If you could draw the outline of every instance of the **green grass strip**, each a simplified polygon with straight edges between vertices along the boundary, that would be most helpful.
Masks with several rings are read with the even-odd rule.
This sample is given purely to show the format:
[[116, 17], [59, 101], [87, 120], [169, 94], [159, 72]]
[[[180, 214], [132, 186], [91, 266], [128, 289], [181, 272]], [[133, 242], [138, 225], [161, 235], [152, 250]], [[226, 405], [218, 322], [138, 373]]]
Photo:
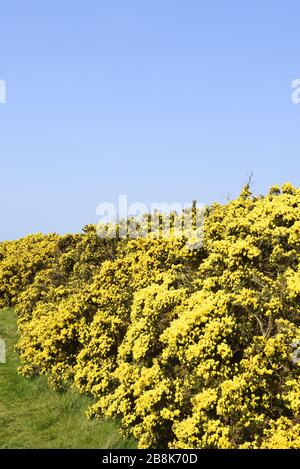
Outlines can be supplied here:
[[17, 373], [17, 368], [19, 364], [18, 356], [14, 349], [18, 337], [16, 323], [16, 314], [12, 309], [0, 310], [0, 338], [5, 339], [7, 355], [5, 364], [0, 364], [0, 448], [110, 448], [135, 448], [135, 441], [123, 438], [118, 431], [118, 425], [115, 421], [87, 420], [84, 413], [91, 401], [89, 398], [81, 396], [72, 389], [62, 393], [54, 391], [48, 387], [46, 378], [42, 376], [32, 379], [24, 378]]

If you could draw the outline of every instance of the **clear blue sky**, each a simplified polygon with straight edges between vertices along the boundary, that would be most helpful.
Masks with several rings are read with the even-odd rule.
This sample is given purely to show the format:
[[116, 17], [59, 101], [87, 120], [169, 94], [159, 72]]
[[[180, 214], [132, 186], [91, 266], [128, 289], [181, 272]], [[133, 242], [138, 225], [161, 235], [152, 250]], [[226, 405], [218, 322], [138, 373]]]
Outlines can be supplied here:
[[16, 238], [31, 232], [78, 231], [87, 223], [96, 222], [96, 204], [105, 201], [116, 201], [119, 193], [127, 193], [130, 201], [188, 202], [194, 198], [206, 204], [216, 200], [224, 203], [229, 192], [233, 198], [238, 194], [248, 171], [254, 170], [254, 191], [265, 193], [270, 185], [287, 181], [299, 186], [300, 166], [300, 106], [291, 103], [291, 82], [300, 77], [300, 2], [296, 0], [277, 1], [265, 0], [75, 0], [11, 0], [0, 4], [0, 78], [7, 82], [7, 103], [0, 106], [1, 212], [0, 239]]

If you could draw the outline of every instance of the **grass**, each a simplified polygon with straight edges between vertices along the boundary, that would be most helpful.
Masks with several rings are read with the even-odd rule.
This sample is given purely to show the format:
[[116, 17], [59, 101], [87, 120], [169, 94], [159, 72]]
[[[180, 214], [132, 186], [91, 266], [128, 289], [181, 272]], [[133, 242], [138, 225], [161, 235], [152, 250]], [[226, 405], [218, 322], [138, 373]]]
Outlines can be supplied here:
[[83, 413], [91, 402], [89, 398], [81, 396], [72, 389], [62, 393], [54, 391], [48, 387], [46, 378], [41, 376], [33, 379], [24, 378], [17, 373], [17, 368], [19, 363], [18, 356], [14, 349], [17, 338], [16, 316], [14, 311], [10, 309], [0, 310], [0, 337], [4, 339], [6, 343], [7, 356], [5, 364], [0, 364], [0, 448], [23, 448], [106, 448], [110, 449], [117, 448], [127, 449], [135, 447], [135, 441], [128, 439], [123, 439], [118, 430], [118, 425], [115, 421], [102, 420], [88, 420]]

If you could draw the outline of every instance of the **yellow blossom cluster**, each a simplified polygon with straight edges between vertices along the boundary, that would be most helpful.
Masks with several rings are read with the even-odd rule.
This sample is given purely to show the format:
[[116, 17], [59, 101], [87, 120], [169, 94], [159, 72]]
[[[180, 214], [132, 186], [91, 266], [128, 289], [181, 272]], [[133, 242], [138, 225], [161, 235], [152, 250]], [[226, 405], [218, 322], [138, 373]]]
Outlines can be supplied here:
[[95, 402], [88, 410], [88, 416], [118, 417], [125, 433], [135, 436], [140, 448], [300, 448], [300, 190], [288, 183], [280, 187], [274, 185], [266, 196], [253, 196], [246, 185], [239, 197], [224, 205], [214, 204], [206, 209], [204, 243], [195, 250], [187, 249], [185, 237], [121, 239], [102, 239], [93, 226], [87, 226], [82, 234], [61, 236], [55, 235], [33, 235], [20, 240], [0, 244], [0, 307], [13, 306], [18, 311], [20, 336], [21, 373], [29, 376], [39, 373], [47, 374], [50, 384], [57, 387], [74, 386], [83, 393], [93, 396]]

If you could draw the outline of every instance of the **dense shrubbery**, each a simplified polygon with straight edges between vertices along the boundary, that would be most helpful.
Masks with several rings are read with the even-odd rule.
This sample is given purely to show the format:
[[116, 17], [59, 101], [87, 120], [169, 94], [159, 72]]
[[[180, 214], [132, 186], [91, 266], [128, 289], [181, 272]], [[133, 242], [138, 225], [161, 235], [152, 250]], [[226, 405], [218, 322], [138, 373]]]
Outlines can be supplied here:
[[19, 241], [0, 243], [0, 304], [15, 306], [19, 315], [21, 372], [29, 376], [38, 373], [46, 373], [52, 386], [62, 387], [73, 383], [80, 391], [94, 396], [95, 404], [89, 411], [90, 416], [105, 415], [120, 418], [124, 431], [135, 436], [141, 447], [222, 448], [300, 448], [300, 366], [290, 358], [300, 337], [300, 190], [286, 184], [280, 189], [274, 186], [266, 197], [253, 197], [246, 186], [239, 197], [225, 205], [214, 204], [206, 210], [204, 245], [198, 250], [187, 250], [183, 239], [164, 239], [106, 240], [98, 237], [93, 227], [88, 227], [81, 235], [33, 235]]

